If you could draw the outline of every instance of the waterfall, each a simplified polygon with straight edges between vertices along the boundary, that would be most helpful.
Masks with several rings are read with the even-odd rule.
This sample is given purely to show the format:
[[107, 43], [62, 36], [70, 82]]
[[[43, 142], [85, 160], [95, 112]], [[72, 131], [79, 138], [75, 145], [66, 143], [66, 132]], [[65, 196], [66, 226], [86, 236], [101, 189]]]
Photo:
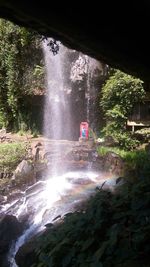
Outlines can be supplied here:
[[90, 90], [90, 85], [91, 71], [89, 67], [90, 59], [88, 56], [85, 56], [86, 63], [87, 69], [87, 86], [85, 94], [85, 97], [87, 102], [86, 109], [86, 115], [88, 124], [90, 124], [90, 97], [91, 99]]
[[[73, 172], [59, 173], [58, 169], [61, 158], [64, 153], [65, 141], [67, 140], [73, 140], [73, 134], [76, 130], [76, 141], [79, 137], [79, 130], [80, 122], [86, 120], [91, 123], [90, 115], [91, 111], [90, 104], [91, 100], [95, 99], [95, 89], [92, 78], [98, 76], [97, 71], [99, 63], [98, 62], [79, 52], [67, 49], [61, 43], [59, 53], [55, 55], [50, 51], [48, 44], [49, 40], [43, 42], [43, 49], [45, 62], [46, 82], [46, 90], [44, 110], [44, 119], [43, 130], [46, 141], [45, 142], [45, 150], [53, 149], [53, 154], [51, 160], [51, 164], [44, 181], [41, 181], [28, 188], [24, 193], [21, 207], [14, 208], [14, 212], [11, 213], [19, 219], [24, 214], [31, 213], [30, 223], [29, 227], [25, 231], [18, 239], [16, 243], [11, 246], [8, 257], [11, 267], [17, 267], [15, 260], [15, 255], [19, 248], [21, 246], [33, 235], [40, 230], [44, 228], [46, 223], [53, 222], [53, 219], [61, 214], [62, 216], [68, 212], [73, 212], [75, 204], [87, 198], [90, 194], [94, 192], [95, 184], [103, 183], [104, 176], [100, 177], [100, 173], [95, 173], [87, 170], [79, 171], [77, 169]], [[5, 211], [9, 213], [9, 208]]]
[[64, 65], [66, 48], [61, 44], [60, 49], [58, 54], [54, 55], [50, 50], [48, 44], [49, 40], [43, 42], [43, 47], [44, 55], [46, 70], [46, 87], [47, 91], [46, 95], [44, 111], [44, 134], [45, 136], [54, 140], [64, 139], [70, 135], [70, 111], [69, 102], [67, 96], [68, 92], [67, 84], [65, 78], [64, 71]]
[[[46, 92], [44, 110], [44, 136], [52, 140], [55, 147], [55, 152], [51, 160], [51, 169], [50, 171], [52, 175], [58, 175], [58, 164], [57, 160], [61, 158], [62, 153], [64, 152], [59, 140], [70, 139], [71, 135], [70, 128], [71, 123], [70, 116], [70, 104], [68, 100], [68, 95], [70, 91], [68, 89], [68, 85], [66, 80], [65, 69], [65, 63], [64, 65], [66, 53], [67, 48], [61, 44], [60, 46], [59, 53], [54, 55], [50, 50], [48, 43], [50, 42], [50, 38], [49, 40], [43, 41], [43, 48], [45, 64], [45, 70], [46, 76], [45, 74]], [[49, 150], [47, 143], [45, 143], [45, 150]]]

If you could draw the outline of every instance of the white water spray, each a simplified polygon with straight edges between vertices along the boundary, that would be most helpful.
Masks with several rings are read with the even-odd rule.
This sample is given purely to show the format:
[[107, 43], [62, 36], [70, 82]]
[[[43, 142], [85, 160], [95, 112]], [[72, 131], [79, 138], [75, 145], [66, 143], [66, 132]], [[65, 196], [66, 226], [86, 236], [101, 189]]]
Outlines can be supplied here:
[[[64, 75], [65, 71], [65, 64], [64, 66], [65, 59], [66, 49], [61, 43], [59, 53], [55, 55], [50, 51], [48, 44], [49, 40], [43, 42], [43, 49], [45, 62], [46, 72], [46, 93], [44, 109], [44, 136], [49, 138], [49, 139], [53, 140], [53, 147], [55, 147], [53, 155], [51, 159], [51, 174], [56, 176], [58, 173], [58, 164], [57, 160], [62, 157], [63, 149], [58, 140], [62, 140], [66, 139], [71, 136], [70, 129], [70, 108], [68, 99], [67, 82]], [[48, 143], [45, 143], [45, 150], [49, 150]]]
[[67, 97], [67, 84], [64, 73], [65, 69], [64, 65], [66, 48], [62, 45], [60, 45], [60, 49], [58, 54], [53, 55], [48, 46], [48, 41], [43, 41], [43, 48], [45, 61], [46, 71], [46, 87], [47, 91], [46, 95], [44, 113], [44, 136], [45, 136], [54, 140], [64, 139], [68, 135], [69, 137], [70, 125], [70, 109]]

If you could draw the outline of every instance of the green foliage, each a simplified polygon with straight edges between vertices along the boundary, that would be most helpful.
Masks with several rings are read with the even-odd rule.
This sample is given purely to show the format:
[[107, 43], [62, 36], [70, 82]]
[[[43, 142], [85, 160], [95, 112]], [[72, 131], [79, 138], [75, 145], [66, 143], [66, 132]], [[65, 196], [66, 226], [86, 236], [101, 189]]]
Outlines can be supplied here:
[[94, 132], [92, 128], [89, 127], [89, 138], [94, 139], [92, 140], [96, 141], [97, 137], [96, 133]]
[[129, 173], [132, 171], [134, 172], [134, 176], [138, 177], [147, 176], [147, 178], [150, 174], [150, 158], [148, 152], [142, 149], [140, 150], [130, 151], [126, 151], [116, 147], [111, 147], [99, 146], [97, 149], [97, 151], [100, 156], [104, 156], [109, 152], [113, 152], [117, 154], [122, 158], [123, 158], [125, 163], [126, 163], [126, 172]]
[[36, 65], [33, 73], [33, 74], [36, 78], [37, 76], [42, 78], [44, 74], [44, 70], [42, 66]]
[[36, 250], [37, 260], [33, 267], [62, 267], [93, 266], [109, 267], [130, 266], [135, 267], [150, 266], [145, 263], [150, 260], [150, 247], [149, 243], [150, 233], [150, 213], [149, 209], [150, 201], [150, 192], [149, 194], [150, 181], [149, 176], [139, 178], [134, 184], [130, 182], [126, 183], [118, 188], [115, 194], [97, 189], [97, 194], [91, 198], [87, 204], [87, 208], [82, 212], [76, 212], [65, 217], [64, 222], [57, 227], [53, 227], [44, 234], [40, 239]]
[[[128, 152], [116, 147], [110, 147], [102, 146], [98, 146], [97, 149], [97, 151], [100, 156], [104, 156], [109, 152], [113, 152], [119, 155], [121, 156], [119, 157], [125, 158], [126, 154], [131, 152]], [[133, 153], [132, 151], [131, 153]]]
[[106, 136], [110, 136], [113, 137], [114, 141], [118, 143], [120, 147], [127, 149], [132, 149], [137, 146], [138, 143], [137, 140], [132, 137], [131, 134], [126, 131], [126, 122], [128, 117], [131, 113], [135, 104], [139, 102], [142, 102], [145, 96], [145, 92], [143, 87], [143, 83], [142, 81], [124, 73], [118, 70], [116, 70], [110, 78], [106, 82], [102, 89], [102, 95], [101, 99], [100, 104], [103, 110], [107, 123], [106, 127], [103, 130]]
[[102, 106], [104, 111], [107, 112], [107, 110], [110, 110], [117, 105], [119, 105], [121, 112], [125, 115], [132, 110], [134, 104], [143, 99], [145, 95], [145, 92], [143, 88], [143, 82], [139, 79], [135, 78], [130, 75], [124, 73], [117, 69], [113, 76], [110, 77], [107, 81], [102, 90], [103, 92], [101, 103]]
[[26, 135], [27, 131], [28, 131], [28, 127], [26, 123], [25, 122], [21, 122], [20, 125], [19, 129], [20, 127], [20, 129], [18, 133], [20, 136]]
[[121, 131], [121, 129], [119, 132], [118, 128], [116, 131], [113, 131], [113, 137], [116, 142], [118, 142], [120, 148], [122, 148], [126, 150], [131, 149], [129, 150], [133, 150], [139, 145], [139, 141], [134, 138], [133, 137], [131, 133], [125, 131]]
[[134, 170], [135, 176], [140, 177], [144, 176], [149, 177], [150, 175], [150, 160], [149, 153], [147, 151], [143, 150], [137, 150], [139, 151], [130, 152], [126, 153], [125, 158], [129, 171], [132, 170]]
[[4, 127], [6, 127], [6, 123], [4, 114], [1, 110], [0, 113], [0, 129]]
[[[35, 32], [26, 29], [18, 26], [10, 22], [0, 18], [0, 114], [4, 114], [4, 116], [0, 116], [0, 118], [3, 118], [3, 123], [7, 127], [13, 128], [15, 130], [19, 128], [19, 123], [23, 122], [18, 120], [18, 118], [21, 118], [22, 108], [22, 104], [24, 97], [24, 95], [29, 94], [37, 87], [43, 87], [44, 81], [44, 74], [42, 77], [42, 70], [43, 64], [41, 60], [42, 58], [42, 51], [40, 45], [40, 39]], [[40, 74], [36, 72], [37, 65], [41, 70]]]
[[0, 147], [0, 172], [11, 172], [16, 168], [19, 163], [25, 156], [26, 152], [26, 148], [24, 143], [10, 143], [8, 144], [1, 144]]
[[40, 133], [36, 130], [34, 130], [32, 136], [34, 137], [32, 138], [37, 138], [39, 134]]

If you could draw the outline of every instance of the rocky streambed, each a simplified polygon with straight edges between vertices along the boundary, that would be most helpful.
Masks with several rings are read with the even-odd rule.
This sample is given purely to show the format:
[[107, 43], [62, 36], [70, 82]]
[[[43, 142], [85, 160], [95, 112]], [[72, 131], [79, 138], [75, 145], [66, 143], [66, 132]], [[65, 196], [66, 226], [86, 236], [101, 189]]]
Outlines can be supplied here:
[[[29, 258], [27, 254], [31, 252], [29, 247], [33, 250], [33, 246], [27, 246], [27, 251], [23, 249], [26, 242], [37, 233], [44, 230], [48, 226], [59, 220], [63, 220], [63, 216], [68, 213], [73, 212], [80, 209], [89, 196], [95, 192], [96, 186], [100, 186], [105, 182], [105, 187], [111, 190], [116, 186], [116, 180], [121, 174], [123, 170], [123, 161], [119, 156], [113, 153], [108, 153], [105, 157], [99, 157], [94, 147], [84, 143], [63, 141], [57, 146], [58, 141], [54, 142], [49, 141], [45, 148], [44, 142], [34, 142], [28, 152], [28, 158], [24, 159], [18, 166], [11, 179], [11, 186], [8, 195], [3, 195], [0, 206], [0, 267], [13, 267], [17, 266], [15, 262], [15, 254], [17, 253], [16, 258], [19, 266], [26, 266], [21, 264]], [[19, 178], [21, 182], [17, 184]], [[24, 261], [21, 260], [24, 256]]]
[[104, 156], [99, 156], [96, 151], [96, 147], [87, 142], [83, 142], [59, 141], [39, 140], [41, 141], [34, 141], [28, 145], [28, 149], [27, 154], [17, 167], [11, 174], [7, 175], [7, 183], [2, 183], [6, 178], [1, 179], [1, 185], [0, 189], [1, 193], [0, 200], [0, 204], [5, 204], [10, 201], [18, 197], [21, 191], [24, 191], [27, 187], [32, 185], [38, 181], [44, 178], [48, 173], [52, 173], [56, 171], [58, 173], [66, 172], [66, 171], [79, 169], [81, 170], [86, 168], [91, 169], [97, 171], [104, 171], [112, 173], [118, 176], [122, 175], [124, 171], [124, 163], [122, 159], [116, 153], [109, 152]]

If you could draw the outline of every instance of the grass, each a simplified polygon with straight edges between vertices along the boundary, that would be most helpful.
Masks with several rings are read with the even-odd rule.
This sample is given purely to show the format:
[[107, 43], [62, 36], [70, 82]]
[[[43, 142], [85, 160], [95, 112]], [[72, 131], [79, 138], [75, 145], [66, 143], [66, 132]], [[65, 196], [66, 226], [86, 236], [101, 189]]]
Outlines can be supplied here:
[[97, 151], [100, 156], [104, 156], [109, 152], [113, 152], [119, 155], [124, 158], [127, 152], [118, 148], [114, 147], [110, 147], [100, 146], [97, 148]]
[[25, 143], [18, 142], [20, 143], [16, 143], [2, 144], [0, 146], [0, 172], [11, 172], [16, 168], [18, 164], [24, 157], [26, 153], [26, 148]]

